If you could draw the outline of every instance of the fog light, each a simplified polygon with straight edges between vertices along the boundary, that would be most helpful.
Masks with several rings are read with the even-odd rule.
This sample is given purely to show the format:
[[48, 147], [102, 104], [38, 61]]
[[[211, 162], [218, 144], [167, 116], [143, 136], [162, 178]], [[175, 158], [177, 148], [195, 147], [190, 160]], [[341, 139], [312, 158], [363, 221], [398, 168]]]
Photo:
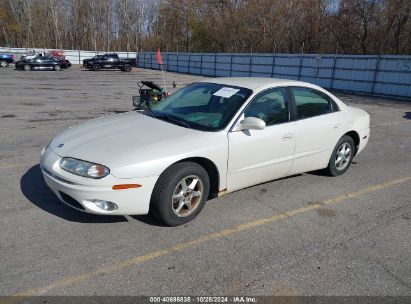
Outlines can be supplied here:
[[112, 211], [118, 209], [118, 207], [115, 203], [107, 201], [101, 200], [92, 200], [93, 203], [98, 207], [103, 210], [108, 211]]

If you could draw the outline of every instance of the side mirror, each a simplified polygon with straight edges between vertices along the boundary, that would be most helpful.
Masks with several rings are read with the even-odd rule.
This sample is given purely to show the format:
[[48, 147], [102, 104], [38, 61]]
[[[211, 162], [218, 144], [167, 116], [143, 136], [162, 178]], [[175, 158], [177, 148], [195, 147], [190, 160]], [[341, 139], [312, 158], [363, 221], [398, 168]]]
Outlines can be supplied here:
[[266, 124], [262, 119], [254, 117], [247, 117], [238, 123], [237, 123], [233, 129], [233, 131], [252, 130], [262, 130], [266, 128]]

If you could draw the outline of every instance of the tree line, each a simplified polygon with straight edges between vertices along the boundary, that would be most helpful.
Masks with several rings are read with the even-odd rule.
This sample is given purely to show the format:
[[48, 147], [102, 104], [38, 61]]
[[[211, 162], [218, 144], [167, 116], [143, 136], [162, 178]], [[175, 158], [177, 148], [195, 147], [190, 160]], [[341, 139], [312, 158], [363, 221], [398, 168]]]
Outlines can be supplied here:
[[105, 51], [152, 51], [160, 47], [162, 51], [187, 52], [233, 52], [304, 53], [379, 54], [411, 54], [411, 35], [410, 0], [0, 0], [0, 46], [31, 48], [75, 49]]

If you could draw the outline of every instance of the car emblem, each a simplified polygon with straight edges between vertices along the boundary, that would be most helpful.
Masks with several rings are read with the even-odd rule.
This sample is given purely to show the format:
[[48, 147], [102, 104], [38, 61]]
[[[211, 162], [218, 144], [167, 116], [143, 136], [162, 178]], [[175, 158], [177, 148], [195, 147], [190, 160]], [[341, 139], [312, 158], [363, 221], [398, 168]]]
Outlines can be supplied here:
[[64, 144], [60, 144], [56, 147], [61, 148], [65, 145]]

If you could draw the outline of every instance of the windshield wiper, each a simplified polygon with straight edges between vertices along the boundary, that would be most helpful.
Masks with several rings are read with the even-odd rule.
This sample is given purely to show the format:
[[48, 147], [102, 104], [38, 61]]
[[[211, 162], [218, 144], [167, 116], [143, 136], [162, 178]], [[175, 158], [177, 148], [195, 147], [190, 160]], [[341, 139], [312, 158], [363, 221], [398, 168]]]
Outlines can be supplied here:
[[191, 128], [189, 124], [186, 122], [179, 119], [174, 116], [167, 114], [163, 115], [156, 115], [155, 117], [160, 119], [168, 121], [176, 124], [187, 128]]

